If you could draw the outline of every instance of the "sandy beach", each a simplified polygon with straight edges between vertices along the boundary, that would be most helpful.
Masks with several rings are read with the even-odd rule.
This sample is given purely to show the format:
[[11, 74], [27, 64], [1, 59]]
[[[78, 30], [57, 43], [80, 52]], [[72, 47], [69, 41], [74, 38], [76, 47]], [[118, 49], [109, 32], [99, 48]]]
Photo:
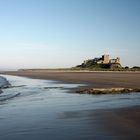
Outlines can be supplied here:
[[140, 86], [140, 72], [76, 72], [72, 71], [67, 72], [63, 71], [12, 71], [10, 72], [3, 72], [3, 74], [7, 74], [11, 75], [22, 76], [39, 79], [55, 80], [63, 82], [84, 84], [88, 84], [85, 86], [92, 87], [103, 87], [101, 88], [110, 87], [118, 87], [135, 88], [139, 88]]

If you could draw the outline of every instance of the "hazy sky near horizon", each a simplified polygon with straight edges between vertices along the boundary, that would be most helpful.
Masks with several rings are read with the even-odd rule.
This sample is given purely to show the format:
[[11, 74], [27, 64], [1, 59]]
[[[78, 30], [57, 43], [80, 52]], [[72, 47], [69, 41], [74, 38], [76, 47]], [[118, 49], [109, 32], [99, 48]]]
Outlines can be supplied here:
[[30, 68], [42, 68], [69, 67], [74, 66], [81, 63], [85, 59], [99, 57], [103, 54], [110, 54], [112, 58], [119, 56], [121, 57], [122, 64], [130, 66], [135, 65], [140, 65], [140, 0], [0, 0], [0, 69], [7, 69]]

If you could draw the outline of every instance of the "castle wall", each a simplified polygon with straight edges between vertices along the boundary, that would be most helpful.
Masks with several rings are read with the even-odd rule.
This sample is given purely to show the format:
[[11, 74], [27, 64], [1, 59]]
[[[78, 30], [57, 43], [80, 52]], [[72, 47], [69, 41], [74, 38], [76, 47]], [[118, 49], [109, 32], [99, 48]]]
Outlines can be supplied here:
[[118, 57], [115, 59], [109, 59], [109, 55], [102, 55], [102, 57], [100, 58], [89, 59], [84, 61], [85, 66], [87, 63], [92, 62], [96, 64], [120, 64], [120, 58]]
[[114, 63], [119, 64], [120, 64], [120, 58], [118, 57], [115, 59], [110, 59], [109, 63], [112, 64], [116, 64]]
[[108, 64], [109, 62], [109, 55], [104, 55], [102, 56], [103, 64]]

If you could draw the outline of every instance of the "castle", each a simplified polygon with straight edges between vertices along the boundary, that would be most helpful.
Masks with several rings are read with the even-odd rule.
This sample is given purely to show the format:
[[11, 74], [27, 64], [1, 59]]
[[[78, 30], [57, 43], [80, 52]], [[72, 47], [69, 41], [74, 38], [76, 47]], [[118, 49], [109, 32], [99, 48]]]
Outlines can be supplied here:
[[103, 55], [102, 56], [102, 57], [91, 59], [85, 60], [83, 64], [85, 65], [89, 63], [96, 64], [120, 64], [120, 58], [118, 57], [115, 59], [111, 59], [110, 60], [109, 55], [105, 55], [107, 54]]

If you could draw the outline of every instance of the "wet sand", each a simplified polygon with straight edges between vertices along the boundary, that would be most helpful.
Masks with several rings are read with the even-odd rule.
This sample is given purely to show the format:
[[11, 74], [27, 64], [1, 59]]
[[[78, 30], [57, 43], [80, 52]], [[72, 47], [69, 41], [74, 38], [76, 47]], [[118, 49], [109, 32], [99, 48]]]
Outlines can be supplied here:
[[115, 135], [119, 137], [120, 135], [121, 139], [130, 139], [136, 140], [140, 139], [140, 107], [136, 106], [138, 107], [123, 108], [121, 109], [107, 110], [96, 112], [97, 116], [101, 119], [99, 119], [101, 124], [102, 122], [101, 128], [102, 128], [108, 132], [110, 132]]
[[135, 106], [133, 107], [122, 108], [116, 109], [105, 109], [93, 110], [88, 110], [76, 112], [65, 112], [63, 115], [63, 119], [71, 118], [88, 116], [88, 119], [86, 119], [90, 122], [91, 128], [96, 126], [96, 129], [102, 131], [100, 132], [104, 132], [105, 134], [103, 139], [118, 140], [139, 140], [140, 138], [140, 106]]
[[87, 86], [94, 87], [103, 87], [101, 88], [110, 87], [117, 87], [134, 88], [140, 88], [140, 72], [66, 72], [44, 71], [14, 71], [10, 72], [4, 72], [2, 73], [7, 74], [19, 76], [24, 76], [32, 78], [42, 79], [53, 80], [57, 80], [63, 82], [85, 84], [87, 84]]
[[[139, 88], [140, 86], [140, 73], [138, 72], [40, 72], [34, 71], [30, 72], [26, 71], [20, 71], [16, 72], [5, 72], [4, 74], [14, 75], [18, 76], [22, 76], [39, 79], [56, 80], [71, 83], [78, 83], [89, 84], [86, 86], [99, 87], [124, 87]], [[94, 126], [94, 120], [102, 130], [109, 134], [110, 138], [108, 139], [119, 140], [139, 140], [140, 138], [140, 106], [130, 106], [130, 107], [114, 109], [98, 110], [90, 111], [92, 110], [87, 110], [85, 114], [89, 116], [90, 124], [92, 127], [92, 120]], [[64, 119], [68, 117], [74, 117], [79, 112], [68, 112], [64, 114], [62, 119]], [[78, 116], [81, 116], [81, 114], [84, 114], [84, 110], [80, 111]]]

